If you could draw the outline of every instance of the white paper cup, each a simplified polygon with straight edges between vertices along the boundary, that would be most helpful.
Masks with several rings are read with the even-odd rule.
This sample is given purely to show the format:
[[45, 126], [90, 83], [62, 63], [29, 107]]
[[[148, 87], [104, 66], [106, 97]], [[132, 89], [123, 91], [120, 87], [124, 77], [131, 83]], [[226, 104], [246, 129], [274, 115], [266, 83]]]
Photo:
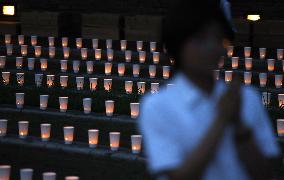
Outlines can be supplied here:
[[99, 130], [95, 129], [91, 129], [89, 130], [88, 131], [89, 146], [91, 148], [96, 148], [98, 143]]
[[49, 141], [51, 132], [51, 124], [41, 124], [41, 139], [44, 143], [45, 142]]
[[112, 100], [106, 100], [105, 103], [106, 112], [106, 116], [113, 116], [114, 108], [114, 101]]
[[109, 133], [110, 143], [110, 147], [112, 151], [117, 151], [119, 149], [120, 139], [120, 132], [111, 132]]
[[7, 165], [0, 165], [0, 179], [3, 180], [10, 180], [10, 176], [11, 166]]
[[7, 132], [7, 128], [8, 120], [4, 119], [0, 119], [0, 137], [2, 137], [6, 136]]
[[142, 145], [141, 147], [142, 141], [142, 135], [131, 135], [131, 139], [132, 151], [133, 154], [138, 154], [142, 151], [141, 150]]
[[20, 180], [32, 180], [33, 176], [33, 169], [27, 168], [23, 169], [20, 169]]
[[73, 143], [74, 135], [74, 127], [72, 126], [67, 126], [63, 128], [64, 132], [64, 138], [65, 144], [71, 144]]
[[90, 98], [84, 98], [83, 101], [83, 105], [84, 113], [86, 114], [90, 114], [92, 109], [92, 99]]
[[28, 121], [19, 121], [18, 123], [19, 137], [21, 139], [25, 139], [27, 136], [28, 135], [29, 123]]

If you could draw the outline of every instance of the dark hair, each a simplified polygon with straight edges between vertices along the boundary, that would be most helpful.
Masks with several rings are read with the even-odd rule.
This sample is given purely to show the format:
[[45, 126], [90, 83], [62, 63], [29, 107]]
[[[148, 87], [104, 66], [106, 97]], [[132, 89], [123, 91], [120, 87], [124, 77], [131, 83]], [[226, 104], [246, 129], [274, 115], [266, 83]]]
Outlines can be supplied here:
[[195, 35], [208, 24], [214, 21], [218, 23], [223, 27], [224, 31], [225, 38], [232, 40], [234, 36], [234, 32], [230, 23], [227, 19], [222, 9], [220, 4], [220, 0], [174, 0], [174, 3], [171, 7], [169, 11], [167, 17], [166, 15], [163, 21], [162, 34], [162, 41], [169, 55], [170, 56], [177, 60], [181, 49], [186, 39]]

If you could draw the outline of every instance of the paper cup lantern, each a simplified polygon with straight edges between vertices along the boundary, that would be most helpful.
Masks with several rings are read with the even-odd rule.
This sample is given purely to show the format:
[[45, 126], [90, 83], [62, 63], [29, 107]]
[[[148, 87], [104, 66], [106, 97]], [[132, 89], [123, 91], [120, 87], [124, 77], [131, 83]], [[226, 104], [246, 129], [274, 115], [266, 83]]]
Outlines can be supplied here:
[[120, 139], [120, 132], [111, 132], [109, 133], [110, 143], [110, 147], [112, 151], [117, 151], [119, 149]]
[[12, 38], [11, 34], [5, 34], [5, 44], [11, 44]]
[[0, 179], [3, 180], [10, 180], [10, 176], [11, 166], [7, 165], [0, 165]]
[[127, 48], [127, 41], [126, 40], [122, 40], [120, 41], [121, 51], [125, 51]]
[[144, 51], [139, 51], [139, 62], [141, 63], [145, 63], [146, 57], [146, 52]]
[[35, 58], [28, 58], [28, 70], [34, 70], [35, 60]]
[[158, 93], [159, 89], [159, 83], [151, 83], [151, 93], [153, 94]]
[[83, 48], [82, 47], [82, 38], [76, 38], [76, 45], [77, 49]]
[[277, 88], [281, 88], [282, 86], [283, 75], [275, 75], [275, 87]]
[[13, 45], [11, 44], [6, 44], [6, 53], [9, 57], [10, 56], [13, 54]]
[[92, 74], [94, 70], [94, 62], [92, 61], [86, 61], [87, 71], [88, 74]]
[[41, 141], [45, 142], [49, 141], [51, 128], [51, 124], [41, 124], [40, 127], [41, 137]]
[[74, 127], [72, 126], [65, 126], [67, 127], [63, 127], [64, 135], [64, 140], [65, 144], [71, 144], [73, 143], [74, 135]]
[[130, 50], [126, 50], [125, 53], [125, 61], [127, 62], [131, 62], [132, 56], [132, 51]]
[[277, 60], [283, 60], [283, 54], [284, 50], [282, 49], [277, 49]]
[[112, 67], [112, 63], [105, 63], [105, 75], [111, 75]]
[[159, 64], [160, 58], [160, 53], [158, 52], [153, 52], [153, 63], [155, 64]]
[[247, 58], [251, 57], [251, 47], [244, 47], [244, 54], [245, 58]]
[[54, 86], [55, 75], [47, 75], [47, 87], [49, 87], [49, 88]]
[[227, 56], [230, 58], [233, 56], [234, 46], [228, 46], [227, 49]]
[[105, 101], [106, 115], [107, 116], [113, 116], [114, 108], [114, 101], [112, 100], [109, 100]]
[[107, 49], [107, 59], [108, 61], [112, 61], [114, 56], [114, 52], [113, 49]]
[[29, 123], [28, 121], [19, 121], [18, 124], [18, 128], [19, 138], [21, 139], [25, 139], [27, 136], [28, 135]]
[[142, 51], [143, 49], [143, 41], [137, 41], [136, 43], [137, 49], [137, 51]]
[[266, 48], [259, 48], [259, 55], [261, 60], [262, 60], [266, 58]]
[[100, 49], [95, 49], [95, 59], [97, 60], [101, 60], [102, 52], [102, 50]]
[[0, 119], [0, 137], [2, 137], [6, 136], [7, 132], [7, 126], [8, 120], [4, 119]]
[[41, 87], [42, 86], [43, 74], [35, 74], [35, 84], [37, 87]]
[[155, 42], [150, 42], [150, 50], [151, 52], [155, 52], [157, 48], [157, 43]]
[[48, 101], [49, 95], [40, 95], [40, 109], [42, 110], [46, 110], [48, 105]]
[[68, 76], [60, 76], [60, 85], [62, 89], [66, 88], [68, 85]]
[[24, 35], [18, 35], [18, 43], [19, 45], [23, 45], [25, 41], [25, 39]]
[[106, 41], [106, 45], [107, 49], [112, 49], [112, 39], [107, 39]]
[[251, 70], [253, 65], [252, 62], [252, 58], [245, 58], [245, 69], [247, 70]]
[[125, 90], [126, 94], [131, 94], [132, 93], [133, 85], [133, 81], [125, 81]]
[[132, 69], [133, 67], [133, 77], [139, 77], [140, 72], [140, 68], [139, 64], [133, 64]]
[[92, 99], [90, 98], [84, 98], [83, 100], [83, 104], [84, 114], [90, 114], [91, 113], [92, 105]]
[[40, 61], [41, 71], [46, 71], [48, 64], [47, 59], [43, 58], [41, 58]]
[[155, 78], [156, 76], [156, 66], [154, 65], [149, 65], [149, 74], [150, 78]]
[[23, 56], [27, 56], [28, 50], [28, 46], [26, 45], [21, 45], [21, 55]]
[[225, 81], [226, 83], [230, 83], [232, 81], [233, 75], [233, 71], [225, 71]]
[[6, 56], [0, 56], [0, 69], [1, 69], [5, 68], [6, 60]]
[[284, 135], [284, 119], [277, 119], [277, 133], [279, 137], [283, 137]]
[[33, 176], [33, 169], [27, 168], [23, 168], [25, 169], [20, 169], [20, 179], [23, 180], [32, 180]]
[[56, 173], [52, 172], [47, 172], [43, 173], [43, 180], [56, 180]]
[[79, 177], [77, 176], [67, 176], [66, 175], [65, 180], [79, 180]]
[[76, 77], [76, 82], [77, 90], [83, 90], [84, 86], [84, 77]]
[[213, 72], [214, 78], [217, 82], [220, 78], [220, 70], [214, 70]]
[[2, 72], [2, 80], [4, 85], [8, 85], [10, 82], [10, 72]]
[[67, 111], [68, 107], [68, 97], [59, 97], [59, 104], [60, 112], [66, 113], [65, 112]]
[[73, 71], [74, 73], [78, 73], [80, 69], [80, 61], [76, 60], [74, 60], [73, 63]]
[[267, 65], [268, 71], [271, 71], [269, 72], [274, 71], [275, 64], [275, 60], [273, 59], [267, 59]]
[[267, 81], [267, 73], [259, 73], [259, 83], [260, 87], [266, 87]]
[[282, 107], [284, 104], [284, 94], [278, 94], [278, 99], [279, 107]]
[[36, 46], [37, 44], [37, 36], [31, 36], [31, 44], [32, 46]]
[[53, 47], [55, 44], [55, 38], [53, 37], [48, 37], [48, 43], [50, 47]]
[[35, 57], [40, 57], [42, 52], [41, 47], [42, 46], [34, 46], [34, 51]]
[[64, 59], [68, 59], [70, 54], [70, 48], [68, 47], [63, 47], [63, 53]]
[[143, 82], [137, 82], [138, 95], [139, 94], [144, 94], [145, 92], [145, 84], [147, 83]]
[[170, 66], [163, 66], [163, 79], [169, 79], [170, 75]]
[[140, 111], [139, 107], [140, 109], [140, 103], [130, 103], [130, 110], [131, 118], [135, 119], [136, 118], [139, 116]]
[[104, 79], [104, 88], [106, 91], [110, 91], [112, 88], [112, 79]]
[[61, 70], [61, 72], [66, 72], [68, 67], [68, 60], [60, 60]]
[[98, 39], [92, 39], [92, 45], [93, 49], [98, 49]]
[[142, 142], [142, 135], [131, 135], [131, 139], [132, 153], [135, 154], [139, 154], [141, 152]]
[[125, 64], [123, 63], [119, 63], [117, 67], [118, 69], [118, 75], [120, 76], [124, 76], [125, 70]]
[[89, 83], [90, 89], [91, 91], [95, 91], [97, 87], [97, 80], [99, 79], [95, 78], [89, 78]]
[[239, 59], [239, 57], [232, 57], [232, 69], [238, 69]]
[[250, 72], [244, 72], [244, 81], [245, 85], [250, 85], [252, 80], [252, 73]]
[[16, 68], [18, 69], [22, 69], [23, 63], [23, 57], [16, 57]]
[[99, 130], [95, 129], [91, 129], [89, 130], [88, 131], [89, 146], [91, 148], [96, 148], [98, 143]]
[[17, 83], [19, 86], [23, 86], [24, 84], [24, 73], [16, 73]]
[[267, 106], [268, 105], [270, 104], [271, 100], [271, 93], [266, 92], [262, 92], [262, 101], [263, 105]]
[[86, 48], [82, 48], [81, 51], [81, 58], [82, 60], [86, 60], [88, 56], [88, 49]]
[[62, 37], [61, 41], [62, 47], [67, 47], [68, 45], [68, 37]]

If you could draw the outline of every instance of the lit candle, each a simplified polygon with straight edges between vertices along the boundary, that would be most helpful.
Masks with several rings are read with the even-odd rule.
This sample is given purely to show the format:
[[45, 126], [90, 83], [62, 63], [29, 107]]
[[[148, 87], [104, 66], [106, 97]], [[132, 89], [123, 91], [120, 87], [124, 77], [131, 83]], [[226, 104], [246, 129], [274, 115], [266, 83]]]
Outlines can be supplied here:
[[239, 57], [232, 57], [232, 69], [238, 69], [238, 67]]
[[137, 41], [136, 43], [137, 49], [137, 51], [142, 51], [143, 49], [143, 41]]
[[284, 135], [284, 119], [277, 119], [277, 132], [279, 137], [283, 137]]
[[145, 84], [147, 83], [143, 82], [137, 82], [138, 95], [139, 94], [144, 94], [145, 92]]
[[106, 45], [107, 49], [112, 49], [112, 39], [107, 39], [106, 41]]
[[43, 173], [43, 180], [56, 180], [56, 173], [54, 172], [47, 172]]
[[160, 60], [160, 53], [158, 52], [153, 52], [153, 62], [154, 64], [158, 64]]
[[149, 74], [150, 78], [155, 78], [156, 76], [156, 66], [154, 65], [149, 65]]
[[68, 105], [68, 97], [59, 97], [59, 101], [60, 111], [61, 112], [65, 113], [67, 111]]
[[127, 62], [131, 62], [132, 56], [132, 51], [130, 50], [126, 50], [125, 53], [125, 61]]
[[8, 56], [11, 56], [13, 53], [13, 45], [11, 44], [6, 44], [6, 52]]
[[5, 34], [5, 44], [11, 44], [11, 40], [12, 38], [11, 34]]
[[227, 49], [227, 56], [230, 58], [233, 56], [234, 46], [228, 46]]
[[170, 75], [170, 66], [163, 66], [163, 79], [169, 79]]
[[107, 49], [107, 59], [108, 61], [112, 61], [114, 56], [114, 52], [113, 49]]
[[139, 111], [140, 113], [139, 107], [140, 109], [140, 103], [130, 103], [130, 109], [131, 113], [129, 114], [131, 114], [131, 118], [135, 119], [136, 118], [139, 116]]
[[157, 47], [156, 43], [157, 44], [156, 42], [150, 42], [150, 50], [151, 52], [155, 52], [157, 48], [155, 47]]
[[23, 86], [24, 84], [24, 73], [16, 73], [17, 83], [19, 86]]
[[135, 154], [139, 154], [141, 152], [142, 136], [143, 135], [131, 135], [131, 139], [132, 153]]
[[43, 58], [41, 58], [40, 61], [41, 71], [46, 71], [48, 64], [47, 59]]
[[279, 60], [283, 60], [283, 54], [284, 50], [282, 49], [277, 49], [277, 59]]
[[110, 91], [112, 88], [112, 79], [104, 79], [104, 88], [106, 91]]
[[47, 75], [47, 87], [49, 88], [54, 86], [55, 75]]
[[79, 180], [79, 177], [77, 176], [67, 176], [66, 175], [65, 180]]
[[48, 37], [48, 42], [50, 47], [51, 47], [55, 45], [55, 38], [53, 37]]
[[76, 82], [77, 90], [83, 90], [84, 86], [84, 77], [76, 77]]
[[86, 48], [82, 48], [81, 51], [81, 58], [82, 60], [86, 60], [88, 56], [88, 49]]
[[62, 37], [62, 47], [67, 47], [68, 45], [68, 37]]
[[55, 52], [55, 47], [49, 47], [49, 56], [50, 58], [54, 58], [55, 56], [56, 50]]
[[82, 38], [76, 38], [76, 45], [77, 49], [83, 48], [82, 47]]
[[28, 60], [28, 70], [34, 70], [35, 58], [27, 58]]
[[267, 59], [267, 65], [268, 71], [274, 71], [275, 64], [275, 60], [273, 59]]
[[61, 72], [66, 72], [68, 67], [68, 60], [60, 60], [61, 68]]
[[51, 124], [40, 124], [41, 139], [41, 141], [45, 142], [49, 141], [50, 136]]
[[25, 139], [27, 136], [28, 135], [29, 123], [28, 121], [19, 121], [18, 124], [19, 138], [21, 139]]
[[34, 51], [35, 57], [40, 57], [41, 55], [41, 46], [34, 46]]
[[98, 49], [98, 39], [92, 39], [92, 45], [93, 49]]
[[277, 88], [281, 88], [282, 86], [283, 75], [275, 75], [275, 87]]
[[40, 95], [40, 109], [42, 110], [46, 110], [48, 105], [48, 101], [49, 95]]
[[266, 87], [267, 81], [267, 73], [259, 73], [259, 83], [260, 87]]
[[0, 165], [0, 179], [3, 180], [10, 180], [10, 176], [11, 166], [7, 165]]
[[89, 130], [88, 131], [88, 135], [89, 147], [92, 148], [96, 148], [98, 143], [99, 130], [95, 129], [91, 129]]
[[84, 114], [90, 114], [91, 113], [92, 105], [92, 99], [90, 98], [84, 98], [83, 100], [83, 104]]
[[2, 72], [2, 80], [4, 85], [8, 85], [10, 81], [10, 72]]
[[220, 70], [213, 70], [214, 79], [217, 81], [220, 79]]
[[245, 58], [249, 58], [251, 55], [251, 47], [244, 47], [244, 54]]
[[120, 43], [121, 47], [121, 51], [125, 51], [127, 47], [127, 41], [125, 40], [121, 40]]
[[88, 74], [92, 74], [94, 70], [94, 62], [92, 61], [86, 61], [87, 71]]
[[99, 79], [95, 78], [89, 78], [89, 83], [90, 89], [91, 91], [95, 91], [97, 87], [97, 80]]
[[146, 52], [144, 51], [139, 51], [139, 61], [140, 63], [144, 63], [146, 59]]
[[32, 180], [33, 176], [33, 169], [27, 168], [23, 169], [20, 169], [20, 180]]
[[252, 73], [250, 72], [244, 72], [244, 81], [245, 85], [250, 85], [252, 80]]
[[109, 133], [110, 143], [110, 147], [112, 151], [117, 151], [119, 149], [120, 139], [120, 132], [111, 132]]
[[230, 83], [232, 81], [233, 75], [233, 71], [225, 71], [225, 81], [226, 83]]
[[105, 103], [106, 112], [106, 116], [113, 116], [114, 108], [114, 101], [112, 100], [106, 100]]
[[95, 49], [95, 59], [97, 60], [101, 60], [101, 58], [102, 50], [100, 49]]
[[125, 81], [125, 90], [126, 94], [131, 94], [132, 93], [133, 85], [133, 81]]
[[252, 58], [245, 58], [245, 66], [246, 70], [251, 70], [253, 65], [252, 62]]
[[6, 136], [7, 130], [7, 126], [8, 120], [4, 119], [0, 119], [0, 137], [2, 137]]
[[31, 36], [31, 44], [32, 46], [36, 46], [37, 44], [37, 36]]
[[105, 75], [111, 75], [112, 67], [112, 63], [105, 63]]
[[133, 67], [133, 77], [139, 77], [140, 72], [140, 68], [139, 64], [133, 64], [132, 69]]
[[78, 73], [80, 69], [80, 61], [78, 60], [74, 60], [73, 63], [73, 71], [74, 73]]
[[23, 57], [16, 57], [16, 68], [18, 69], [22, 69], [23, 63]]
[[68, 85], [68, 76], [60, 76], [60, 85], [62, 88], [63, 89], [67, 87]]
[[153, 94], [158, 93], [159, 89], [159, 83], [151, 83], [151, 93]]
[[43, 74], [35, 74], [35, 83], [37, 87], [41, 87], [43, 78]]
[[26, 45], [21, 45], [21, 54], [22, 56], [26, 56], [27, 54], [27, 50], [28, 46]]
[[262, 92], [262, 101], [263, 105], [267, 106], [268, 105], [270, 104], [271, 100], [271, 93], [266, 92]]
[[63, 47], [63, 53], [64, 59], [68, 59], [70, 54], [70, 48], [68, 47]]
[[124, 76], [125, 70], [125, 64], [123, 63], [119, 63], [118, 66], [118, 75], [120, 76]]
[[6, 60], [6, 56], [0, 56], [0, 67], [1, 69], [5, 68]]
[[259, 55], [261, 60], [265, 59], [266, 55], [266, 48], [259, 48]]
[[18, 35], [18, 43], [19, 45], [23, 45], [24, 43], [24, 35]]
[[74, 135], [74, 127], [72, 126], [65, 126], [67, 127], [63, 127], [64, 134], [64, 138], [65, 144], [71, 144], [73, 143]]
[[284, 94], [278, 94], [278, 99], [279, 107], [283, 107], [284, 103]]

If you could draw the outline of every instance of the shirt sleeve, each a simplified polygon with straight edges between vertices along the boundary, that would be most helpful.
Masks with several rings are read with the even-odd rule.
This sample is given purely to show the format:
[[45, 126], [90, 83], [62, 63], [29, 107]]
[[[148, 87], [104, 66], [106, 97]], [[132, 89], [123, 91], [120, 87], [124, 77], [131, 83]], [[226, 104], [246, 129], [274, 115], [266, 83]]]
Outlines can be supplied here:
[[181, 163], [181, 154], [179, 142], [177, 136], [177, 129], [171, 125], [170, 119], [167, 116], [167, 109], [162, 109], [161, 107], [162, 105], [158, 103], [148, 102], [142, 104], [140, 119], [140, 129], [143, 135], [150, 170], [152, 173], [157, 174], [163, 171], [170, 170], [177, 168]]

